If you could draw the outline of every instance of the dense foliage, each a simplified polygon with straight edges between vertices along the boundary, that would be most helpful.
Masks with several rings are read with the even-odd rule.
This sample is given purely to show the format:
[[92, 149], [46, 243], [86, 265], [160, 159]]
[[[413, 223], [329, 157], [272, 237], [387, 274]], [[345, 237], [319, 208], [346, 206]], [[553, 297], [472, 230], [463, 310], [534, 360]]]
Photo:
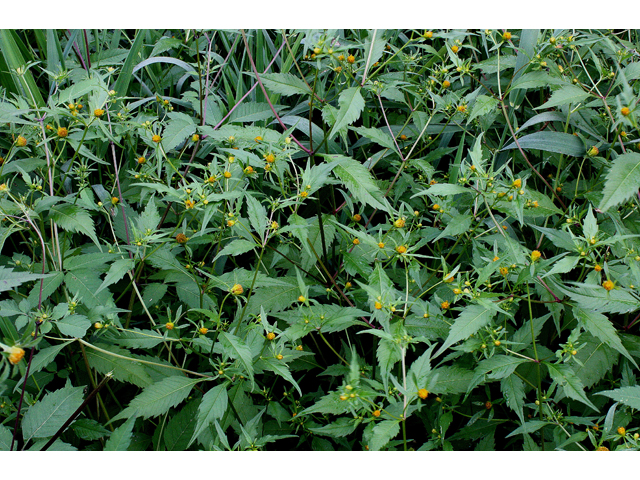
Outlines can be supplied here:
[[0, 30], [0, 450], [296, 450], [638, 450], [640, 327], [640, 160], [636, 111], [640, 96], [640, 56], [636, 31], [379, 30], [245, 31]]

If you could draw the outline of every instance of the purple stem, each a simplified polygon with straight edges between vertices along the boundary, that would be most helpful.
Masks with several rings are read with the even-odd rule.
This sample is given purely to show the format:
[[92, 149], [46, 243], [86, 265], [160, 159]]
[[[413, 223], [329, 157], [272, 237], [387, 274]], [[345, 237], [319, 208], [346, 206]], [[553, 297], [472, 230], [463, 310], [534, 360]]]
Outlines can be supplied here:
[[[246, 50], [253, 70], [257, 80], [270, 107], [276, 118], [282, 127], [285, 131], [287, 128], [282, 121], [276, 111], [271, 102], [264, 86], [260, 79], [259, 75], [252, 56], [249, 47], [243, 28], [241, 32], [244, 41]], [[312, 151], [303, 146], [292, 134], [291, 137], [305, 153], [311, 155]]]
[[87, 56], [87, 61], [88, 67], [90, 70], [91, 66], [91, 63], [90, 58], [88, 41], [87, 37], [86, 30], [83, 30], [84, 37], [85, 43], [85, 48]]
[[540, 276], [537, 276], [538, 281], [542, 284], [553, 297], [556, 303], [560, 303], [562, 302], [551, 290], [542, 279]]
[[[84, 69], [88, 71], [88, 70], [87, 66], [86, 66], [76, 41], [74, 39], [73, 46], [75, 51]], [[69, 35], [69, 38], [71, 35], [69, 30], [67, 30], [67, 34]]]
[[[232, 108], [228, 113], [214, 128], [216, 131], [222, 124], [243, 101], [258, 85], [257, 81], [251, 88]], [[284, 43], [283, 43], [270, 63], [268, 64], [263, 73], [266, 73], [275, 61], [278, 55], [284, 46]]]

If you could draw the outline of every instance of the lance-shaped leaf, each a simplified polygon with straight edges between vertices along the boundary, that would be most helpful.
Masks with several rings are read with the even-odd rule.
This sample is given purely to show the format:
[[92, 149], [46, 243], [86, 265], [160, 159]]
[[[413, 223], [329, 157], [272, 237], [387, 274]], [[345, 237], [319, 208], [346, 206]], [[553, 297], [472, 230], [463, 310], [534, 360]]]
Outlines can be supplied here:
[[640, 154], [636, 153], [627, 153], [617, 157], [612, 163], [604, 184], [603, 195], [598, 208], [603, 212], [626, 201], [639, 191], [640, 185]]
[[633, 365], [637, 366], [636, 362], [623, 345], [617, 333], [617, 331], [605, 315], [597, 312], [584, 310], [578, 307], [574, 307], [573, 310], [574, 315], [584, 326], [591, 334], [619, 352], [631, 361]]
[[227, 409], [228, 403], [228, 397], [227, 390], [228, 386], [226, 383], [218, 386], [211, 389], [204, 395], [198, 408], [197, 423], [190, 441], [187, 446], [187, 449], [202, 432], [206, 428], [215, 420], [223, 417]]
[[568, 397], [581, 402], [597, 411], [599, 411], [597, 407], [588, 399], [584, 391], [584, 386], [576, 374], [575, 374], [570, 366], [563, 364], [553, 364], [546, 362], [542, 363], [547, 366], [552, 379], [563, 388], [564, 392]]
[[95, 229], [93, 221], [87, 212], [82, 208], [76, 205], [68, 204], [59, 204], [50, 208], [49, 213], [50, 218], [58, 224], [63, 229], [70, 232], [83, 233], [88, 236], [100, 249], [100, 244], [95, 233]]
[[471, 305], [460, 314], [451, 327], [449, 334], [445, 342], [434, 356], [438, 356], [456, 342], [467, 339], [471, 335], [476, 333], [479, 329], [489, 324], [496, 312], [487, 309], [479, 305]]
[[365, 104], [364, 100], [360, 92], [360, 87], [352, 87], [343, 91], [340, 95], [338, 101], [339, 109], [335, 116], [335, 121], [329, 137], [332, 137], [343, 128], [355, 122], [360, 116], [364, 108]]
[[83, 402], [83, 387], [71, 387], [69, 384], [63, 388], [47, 394], [38, 402], [29, 408], [22, 421], [22, 426], [23, 436], [25, 443], [29, 442], [32, 438], [44, 438], [53, 436], [56, 433]]
[[637, 410], [640, 410], [640, 386], [636, 385], [634, 386], [629, 386], [623, 387], [613, 390], [608, 390], [595, 393], [598, 395], [604, 395], [616, 401], [629, 406]]
[[130, 417], [134, 415], [141, 416], [145, 419], [161, 415], [167, 412], [187, 398], [194, 385], [204, 380], [202, 379], [193, 379], [183, 376], [171, 376], [149, 386], [141, 393], [132, 400], [127, 408], [111, 419], [111, 422], [121, 419]]
[[266, 74], [261, 74], [260, 79], [269, 91], [286, 96], [297, 94], [309, 94], [311, 93], [308, 87], [303, 80], [289, 73], [268, 73]]

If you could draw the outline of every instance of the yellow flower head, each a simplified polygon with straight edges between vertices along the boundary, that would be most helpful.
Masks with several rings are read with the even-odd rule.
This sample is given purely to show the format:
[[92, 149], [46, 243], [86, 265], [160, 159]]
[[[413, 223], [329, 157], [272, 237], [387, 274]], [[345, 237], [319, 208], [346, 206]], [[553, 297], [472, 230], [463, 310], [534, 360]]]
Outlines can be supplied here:
[[359, 214], [354, 214], [352, 218], [353, 221], [358, 222], [362, 219], [361, 215]]
[[349, 55], [347, 58], [348, 63], [353, 64], [355, 61], [355, 57], [353, 55]]
[[512, 38], [512, 34], [509, 32], [507, 31], [503, 33], [503, 39], [507, 41], [511, 39]]
[[267, 339], [271, 341], [272, 340], [274, 340], [276, 336], [275, 333], [271, 332], [269, 332], [266, 336]]
[[68, 132], [67, 128], [63, 127], [59, 127], [57, 130], [57, 133], [58, 137], [63, 138], [68, 136]]
[[241, 295], [244, 291], [243, 287], [239, 284], [234, 284], [230, 291], [233, 295]]
[[445, 310], [450, 308], [450, 303], [447, 301], [445, 301], [441, 303], [441, 308]]
[[627, 107], [623, 107], [621, 110], [621, 114], [624, 116], [628, 116], [630, 113], [630, 109]]
[[25, 352], [22, 348], [14, 346], [8, 350], [10, 355], [9, 354], [9, 359], [10, 363], [14, 365], [20, 362], [24, 356]]
[[610, 291], [613, 289], [614, 289], [614, 284], [612, 281], [608, 280], [605, 280], [602, 285], [605, 290]]
[[94, 113], [93, 111], [95, 117], [99, 118], [104, 115], [105, 111], [102, 109], [98, 109], [100, 108], [96, 109], [95, 108]]
[[449, 88], [451, 84], [448, 80], [446, 80], [442, 83], [442, 87], [445, 88]]
[[208, 332], [208, 328], [204, 327], [202, 327], [199, 329], [199, 333], [203, 335], [206, 335]]
[[397, 228], [402, 228], [404, 227], [406, 223], [404, 218], [400, 218], [394, 221], [394, 226]]
[[425, 399], [428, 397], [429, 391], [423, 388], [424, 389], [420, 389], [419, 388], [418, 395], [421, 399]]
[[25, 137], [19, 135], [16, 141], [16, 145], [19, 147], [24, 147], [27, 145], [27, 141]]
[[406, 253], [408, 247], [401, 245], [397, 247], [396, 248], [397, 253], [402, 254]]
[[137, 158], [137, 163], [141, 165], [142, 164], [146, 163], [146, 158], [142, 156]]
[[173, 330], [174, 326], [174, 323], [172, 322], [167, 322], [165, 325], [166, 329], [169, 330]]
[[153, 142], [158, 143], [162, 140], [161, 136], [157, 134], [155, 134], [154, 136], [153, 134], [152, 140]]
[[541, 253], [537, 250], [533, 250], [531, 254], [531, 260], [534, 262], [538, 260], [541, 256]]

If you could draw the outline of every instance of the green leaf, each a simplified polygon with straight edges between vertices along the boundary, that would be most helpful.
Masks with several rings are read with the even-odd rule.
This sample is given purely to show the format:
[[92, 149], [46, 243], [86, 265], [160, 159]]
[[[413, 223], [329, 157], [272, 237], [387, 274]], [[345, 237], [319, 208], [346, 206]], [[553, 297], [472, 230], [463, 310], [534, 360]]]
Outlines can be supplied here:
[[303, 395], [301, 390], [299, 386], [293, 377], [288, 366], [284, 362], [271, 357], [272, 358], [264, 358], [258, 361], [256, 368], [272, 371], [286, 380], [293, 385], [301, 396]]
[[606, 177], [602, 198], [598, 207], [601, 211], [605, 212], [612, 207], [615, 207], [625, 202], [638, 192], [640, 185], [640, 154], [631, 152], [619, 156], [612, 161], [611, 167]]
[[[0, 266], [0, 292], [8, 291], [27, 282], [46, 278], [52, 275], [42, 274], [34, 274], [26, 272], [14, 272], [12, 268], [5, 268], [4, 266]], [[39, 291], [40, 287], [38, 283], [37, 287]]]
[[99, 439], [110, 435], [111, 432], [93, 419], [81, 418], [76, 420], [71, 424], [71, 428], [78, 437], [84, 440], [91, 441]]
[[506, 401], [507, 406], [517, 414], [522, 424], [525, 422], [523, 410], [525, 397], [524, 387], [524, 383], [517, 375], [513, 374], [501, 380], [500, 385], [502, 393]]
[[119, 346], [131, 348], [152, 348], [162, 342], [164, 337], [154, 330], [133, 328], [126, 330], [124, 329], [119, 331], [116, 341]]
[[111, 293], [107, 290], [96, 293], [102, 283], [98, 275], [94, 270], [85, 269], [82, 269], [69, 272], [65, 275], [65, 283], [67, 287], [73, 294], [78, 296], [78, 299], [86, 305], [89, 309], [107, 304], [111, 298]]
[[475, 218], [471, 215], [455, 215], [447, 224], [444, 230], [433, 240], [434, 242], [442, 238], [449, 236], [454, 237], [468, 231]]
[[10, 429], [4, 425], [0, 425], [0, 451], [10, 451], [12, 440], [13, 442], [13, 435]]
[[400, 432], [400, 423], [396, 420], [385, 420], [378, 423], [373, 429], [373, 434], [369, 444], [370, 451], [379, 451]]
[[547, 425], [551, 424], [551, 422], [538, 420], [531, 420], [516, 429], [504, 438], [508, 438], [516, 435], [532, 433]]
[[411, 198], [414, 198], [418, 196], [428, 195], [439, 196], [447, 196], [459, 194], [469, 193], [476, 194], [473, 190], [463, 187], [459, 185], [444, 183], [440, 184], [441, 183], [430, 186], [427, 190], [423, 190], [413, 195]]
[[262, 240], [267, 229], [267, 213], [265, 207], [257, 200], [252, 196], [246, 193], [245, 197], [247, 205], [247, 211], [250, 223], [256, 234]]
[[562, 105], [582, 103], [587, 98], [592, 95], [577, 86], [571, 85], [566, 85], [557, 90], [552, 94], [550, 99], [541, 106], [534, 108], [534, 110], [550, 108]]
[[362, 136], [372, 141], [385, 148], [387, 148], [394, 152], [397, 151], [393, 140], [389, 134], [383, 129], [366, 127], [360, 126], [362, 127], [350, 127], [350, 129], [356, 132]]
[[172, 376], [164, 379], [147, 387], [129, 403], [129, 406], [123, 410], [117, 415], [111, 419], [111, 422], [121, 419], [133, 416], [141, 416], [146, 419], [164, 414], [184, 400], [189, 394], [194, 386], [204, 379], [193, 379], [183, 376]]
[[183, 407], [168, 423], [164, 431], [164, 439], [165, 445], [168, 451], [183, 451], [187, 449], [194, 431], [196, 424], [196, 412], [198, 408], [198, 400], [193, 400]]
[[534, 72], [530, 72], [523, 75], [516, 79], [512, 84], [512, 90], [519, 89], [527, 89], [548, 87], [550, 85], [557, 85], [566, 84], [563, 80], [552, 76], [544, 71], [536, 71]]
[[[91, 368], [95, 368], [99, 373], [104, 374], [112, 372], [113, 378], [119, 381], [131, 383], [139, 387], [146, 387], [151, 385], [153, 381], [146, 369], [139, 363], [135, 362], [127, 350], [112, 346], [101, 344], [95, 345], [108, 353], [103, 352], [90, 348], [86, 350], [87, 359]], [[121, 356], [109, 355], [110, 353]], [[132, 358], [131, 360], [120, 357]]]
[[47, 393], [42, 399], [28, 409], [22, 421], [22, 431], [25, 444], [35, 438], [44, 438], [53, 436], [80, 406], [83, 401], [83, 387], [71, 387], [68, 383], [66, 386], [56, 391]]
[[70, 232], [83, 233], [86, 235], [100, 248], [102, 248], [97, 238], [93, 221], [88, 213], [82, 208], [76, 205], [68, 204], [59, 204], [51, 207], [49, 217], [59, 225], [63, 229]]
[[136, 418], [136, 416], [132, 416], [112, 432], [105, 444], [104, 451], [126, 451], [131, 443], [132, 433]]
[[584, 310], [578, 307], [573, 307], [573, 313], [576, 318], [592, 335], [619, 352], [631, 361], [632, 364], [638, 368], [636, 362], [623, 345], [618, 335], [616, 330], [606, 316], [597, 312]]
[[584, 392], [584, 388], [582, 382], [574, 372], [570, 366], [563, 364], [554, 364], [546, 362], [542, 362], [548, 369], [552, 379], [561, 386], [568, 397], [581, 402], [597, 411], [599, 411], [597, 407], [589, 400]]
[[451, 327], [449, 334], [446, 340], [434, 356], [438, 356], [456, 342], [466, 339], [477, 332], [481, 328], [489, 324], [496, 312], [488, 310], [484, 307], [479, 305], [470, 305], [460, 314]]
[[96, 294], [107, 287], [117, 282], [123, 278], [129, 270], [133, 269], [135, 262], [129, 258], [125, 258], [116, 260], [111, 266], [104, 279], [102, 283], [96, 292]]
[[335, 122], [329, 136], [330, 138], [343, 128], [355, 122], [360, 116], [364, 108], [365, 104], [364, 100], [360, 92], [361, 87], [351, 87], [341, 92], [338, 101], [339, 109], [336, 115]]
[[344, 437], [353, 433], [358, 426], [357, 422], [350, 418], [340, 417], [334, 422], [321, 426], [323, 427], [309, 428], [309, 431], [317, 435], [330, 436], [328, 437], [337, 438]]
[[607, 396], [617, 402], [619, 402], [629, 406], [637, 410], [640, 410], [640, 386], [637, 385], [633, 386], [622, 387], [614, 390], [608, 390], [595, 393], [599, 395]]
[[477, 117], [485, 115], [493, 111], [499, 103], [498, 99], [491, 97], [483, 95], [478, 95], [472, 108], [467, 123], [468, 124], [474, 120]]
[[473, 371], [455, 366], [444, 366], [432, 370], [427, 383], [427, 390], [436, 394], [460, 394], [465, 393], [474, 376]]
[[180, 112], [169, 112], [168, 116], [170, 120], [164, 130], [162, 138], [162, 146], [165, 152], [170, 152], [181, 144], [184, 140], [193, 135], [196, 131], [196, 125], [192, 117]]
[[130, 49], [126, 59], [120, 71], [116, 82], [114, 88], [115, 91], [118, 96], [123, 97], [127, 96], [134, 66], [139, 60], [145, 37], [147, 37], [147, 31], [143, 30], [139, 30], [136, 36], [133, 44]]
[[272, 92], [286, 96], [298, 94], [307, 95], [311, 93], [305, 82], [299, 78], [289, 73], [269, 73], [265, 74], [261, 74], [260, 79], [266, 88]]
[[203, 396], [199, 406], [198, 405], [197, 423], [187, 447], [188, 448], [203, 431], [216, 419], [222, 419], [227, 409], [228, 403], [228, 397], [227, 390], [228, 386], [226, 383], [212, 388]]
[[[35, 354], [32, 360], [30, 370], [30, 375], [37, 373], [52, 362], [61, 350], [72, 342], [74, 341], [70, 340], [63, 343], [41, 349], [37, 354]], [[14, 388], [14, 392], [17, 391], [24, 381], [24, 377], [21, 377]]]
[[612, 372], [613, 368], [618, 362], [620, 355], [616, 351], [605, 344], [598, 339], [592, 336], [588, 331], [580, 335], [580, 343], [582, 347], [578, 351], [575, 359], [583, 365], [576, 364], [573, 368], [576, 374], [586, 388], [590, 388], [595, 385], [605, 377], [608, 373]]
[[220, 341], [228, 354], [233, 358], [238, 360], [243, 366], [253, 385], [254, 381], [252, 355], [251, 350], [241, 338], [227, 332], [221, 332], [219, 336]]
[[85, 336], [87, 331], [91, 326], [91, 322], [85, 315], [73, 314], [65, 317], [55, 322], [61, 333], [64, 335], [75, 338], [81, 338]]
[[565, 293], [583, 309], [606, 313], [627, 313], [635, 311], [640, 307], [640, 302], [627, 291], [620, 289], [616, 289], [609, 291], [605, 290], [601, 285], [584, 284], [576, 284], [577, 289], [568, 289], [556, 283], [556, 288]]
[[243, 254], [248, 252], [259, 246], [255, 242], [251, 242], [247, 240], [243, 239], [237, 239], [228, 243], [216, 256], [213, 261], [213, 264], [220, 256], [235, 256]]
[[347, 188], [350, 194], [358, 201], [374, 208], [382, 210], [392, 214], [392, 210], [386, 199], [383, 198], [383, 194], [378, 187], [368, 169], [359, 162], [349, 157], [334, 155], [321, 155], [331, 160], [340, 160], [340, 164], [334, 168], [333, 172], [344, 184]]
[[[268, 103], [250, 102], [252, 103], [245, 103], [241, 104], [234, 110], [229, 118], [229, 123], [246, 123], [255, 122], [263, 120], [269, 120], [274, 117], [273, 111]], [[284, 108], [283, 106], [274, 105], [274, 109], [278, 112]]]
[[[532, 149], [563, 154], [571, 156], [581, 157], [586, 154], [586, 150], [580, 138], [570, 134], [560, 132], [542, 131], [526, 135], [518, 139], [518, 143], [523, 150]], [[517, 149], [518, 145], [514, 142], [502, 148], [502, 150]]]

